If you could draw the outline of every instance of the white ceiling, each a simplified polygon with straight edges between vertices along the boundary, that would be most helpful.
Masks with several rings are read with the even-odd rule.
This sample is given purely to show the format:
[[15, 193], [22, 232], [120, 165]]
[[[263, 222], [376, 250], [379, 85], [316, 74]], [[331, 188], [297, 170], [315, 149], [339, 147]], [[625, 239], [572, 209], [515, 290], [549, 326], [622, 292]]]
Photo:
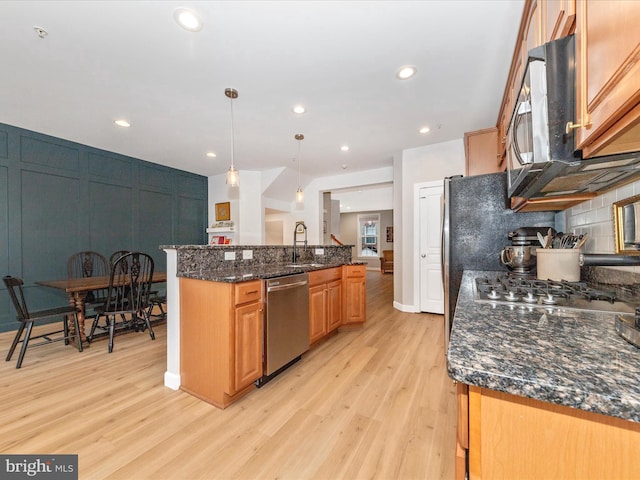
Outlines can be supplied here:
[[[461, 138], [464, 132], [495, 125], [522, 11], [524, 0], [322, 1], [5, 1], [0, 1], [0, 122], [36, 131], [137, 158], [208, 176], [224, 173], [230, 164], [230, 106], [223, 89], [231, 86], [240, 92], [234, 103], [236, 167], [241, 170], [264, 170], [284, 166], [297, 169], [298, 144], [293, 134], [303, 133], [301, 169], [306, 179], [392, 165], [392, 155], [405, 149]], [[201, 17], [204, 27], [196, 34], [180, 28], [172, 17], [176, 7], [189, 7]], [[414, 78], [401, 82], [394, 77], [398, 67], [412, 63], [419, 71]], [[289, 109], [300, 102], [309, 108], [303, 116], [295, 116]], [[127, 130], [112, 124], [116, 118], [126, 118], [133, 126]], [[43, 27], [49, 34], [41, 40], [32, 27]], [[432, 132], [422, 136], [417, 129], [427, 124]], [[218, 154], [213, 160], [204, 155], [210, 149]], [[351, 147], [345, 154], [338, 148], [345, 143]]]

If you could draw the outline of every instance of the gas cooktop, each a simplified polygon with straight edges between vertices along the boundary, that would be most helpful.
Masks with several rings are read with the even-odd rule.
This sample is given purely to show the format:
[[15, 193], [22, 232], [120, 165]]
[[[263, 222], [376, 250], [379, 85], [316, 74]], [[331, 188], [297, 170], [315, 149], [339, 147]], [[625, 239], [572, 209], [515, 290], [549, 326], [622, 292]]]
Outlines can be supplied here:
[[635, 313], [635, 309], [639, 302], [634, 302], [633, 296], [614, 286], [589, 285], [585, 282], [576, 282], [541, 280], [509, 274], [502, 274], [494, 277], [486, 276], [475, 278], [475, 297], [476, 301], [511, 305], [526, 308], [540, 308], [607, 312], [616, 313]]

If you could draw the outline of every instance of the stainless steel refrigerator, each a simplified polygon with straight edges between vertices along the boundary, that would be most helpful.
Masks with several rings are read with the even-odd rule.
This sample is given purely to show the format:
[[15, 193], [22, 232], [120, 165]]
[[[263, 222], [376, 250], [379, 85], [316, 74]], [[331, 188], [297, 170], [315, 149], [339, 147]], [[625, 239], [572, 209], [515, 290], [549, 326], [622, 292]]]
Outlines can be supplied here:
[[529, 226], [534, 227], [554, 226], [555, 212], [537, 212], [517, 213], [510, 209], [507, 194], [507, 172], [466, 177], [459, 176], [444, 178], [444, 201], [442, 237], [442, 261], [445, 304], [444, 308], [445, 322], [445, 340], [447, 347], [463, 270], [508, 271], [499, 261], [500, 251], [511, 243], [507, 233], [521, 227]]

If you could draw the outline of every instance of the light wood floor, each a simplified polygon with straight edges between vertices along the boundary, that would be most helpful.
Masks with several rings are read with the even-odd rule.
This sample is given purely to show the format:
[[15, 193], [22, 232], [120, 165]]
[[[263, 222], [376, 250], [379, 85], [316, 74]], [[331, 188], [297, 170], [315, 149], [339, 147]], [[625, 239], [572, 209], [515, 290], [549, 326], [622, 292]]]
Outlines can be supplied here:
[[[133, 333], [116, 337], [114, 352], [108, 355], [106, 341], [96, 342], [81, 354], [61, 343], [28, 349], [22, 369], [15, 370], [16, 354], [11, 362], [0, 362], [0, 452], [6, 454], [79, 454], [79, 479], [329, 479], [453, 479], [455, 436], [455, 389], [446, 372], [443, 350], [443, 321], [440, 315], [402, 313], [392, 308], [392, 275], [368, 272], [367, 306], [369, 319], [364, 327], [344, 330], [308, 353], [297, 364], [271, 382], [222, 411], [183, 392], [163, 387], [166, 349], [166, 326], [156, 326], [156, 341], [151, 341], [147, 333]], [[9, 332], [0, 335], [0, 352], [4, 358], [13, 335]]]

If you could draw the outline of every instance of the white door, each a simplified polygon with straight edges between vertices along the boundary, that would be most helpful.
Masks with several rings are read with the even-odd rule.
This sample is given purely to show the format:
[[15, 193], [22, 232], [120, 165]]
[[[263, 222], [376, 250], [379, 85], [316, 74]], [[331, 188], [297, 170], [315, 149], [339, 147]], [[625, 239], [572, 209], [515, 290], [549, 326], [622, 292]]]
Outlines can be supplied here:
[[420, 220], [419, 231], [420, 307], [420, 311], [440, 314], [444, 314], [444, 293], [442, 279], [441, 252], [441, 243], [443, 184], [438, 186], [419, 188], [419, 216]]

